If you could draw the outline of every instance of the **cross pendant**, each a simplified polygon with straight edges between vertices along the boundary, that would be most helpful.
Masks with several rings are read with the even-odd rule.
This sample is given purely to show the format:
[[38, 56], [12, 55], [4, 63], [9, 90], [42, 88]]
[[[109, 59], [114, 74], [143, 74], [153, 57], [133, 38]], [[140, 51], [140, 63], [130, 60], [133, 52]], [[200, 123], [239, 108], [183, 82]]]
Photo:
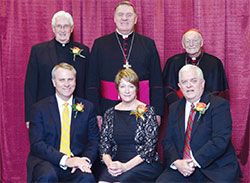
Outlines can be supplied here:
[[127, 69], [131, 67], [131, 66], [127, 60], [126, 59], [126, 63], [122, 66], [126, 69]]

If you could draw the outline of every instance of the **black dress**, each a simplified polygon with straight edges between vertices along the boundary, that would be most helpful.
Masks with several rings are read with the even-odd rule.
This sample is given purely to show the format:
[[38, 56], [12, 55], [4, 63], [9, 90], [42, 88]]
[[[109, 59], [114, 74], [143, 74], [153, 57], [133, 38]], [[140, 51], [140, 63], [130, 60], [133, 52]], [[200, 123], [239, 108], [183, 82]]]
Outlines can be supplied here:
[[[130, 111], [123, 111], [115, 110], [114, 119], [114, 139], [117, 144], [117, 151], [113, 161], [119, 161], [123, 163], [128, 161], [137, 155], [136, 148], [136, 144], [134, 140], [135, 138], [135, 133], [137, 126], [137, 122], [134, 115], [130, 115]], [[106, 167], [105, 170], [100, 177], [100, 181], [117, 182], [125, 182], [129, 183], [138, 182], [153, 182], [159, 176], [162, 171], [162, 166], [159, 160], [151, 163], [144, 162], [124, 173], [119, 176], [115, 177], [111, 176], [108, 172]]]

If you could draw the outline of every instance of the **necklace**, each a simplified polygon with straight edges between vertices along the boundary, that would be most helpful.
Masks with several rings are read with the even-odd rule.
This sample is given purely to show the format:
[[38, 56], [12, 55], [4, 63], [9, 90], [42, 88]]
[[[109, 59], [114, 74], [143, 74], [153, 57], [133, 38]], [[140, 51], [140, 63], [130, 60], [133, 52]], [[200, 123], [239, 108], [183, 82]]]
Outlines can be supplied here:
[[129, 60], [131, 54], [132, 48], [133, 47], [134, 37], [135, 33], [133, 33], [133, 34], [130, 47], [127, 58], [125, 55], [125, 53], [123, 49], [117, 34], [117, 32], [115, 32], [116, 38], [118, 42], [119, 46], [121, 50], [125, 60], [125, 64], [122, 66], [127, 69], [131, 67], [131, 65], [130, 65], [128, 60]]
[[[203, 56], [204, 52], [202, 50], [201, 55], [198, 61], [198, 62], [194, 65], [199, 66], [199, 64]], [[187, 54], [186, 52], [185, 61], [185, 66], [187, 63]]]

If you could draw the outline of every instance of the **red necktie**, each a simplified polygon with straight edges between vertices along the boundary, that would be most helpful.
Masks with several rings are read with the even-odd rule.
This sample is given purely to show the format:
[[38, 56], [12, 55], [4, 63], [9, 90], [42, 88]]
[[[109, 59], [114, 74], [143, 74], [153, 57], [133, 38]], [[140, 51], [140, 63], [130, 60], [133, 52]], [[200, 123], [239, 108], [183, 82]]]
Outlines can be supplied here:
[[191, 104], [191, 108], [188, 120], [188, 122], [186, 130], [185, 139], [185, 143], [183, 155], [183, 159], [191, 159], [191, 151], [190, 144], [192, 129], [192, 127], [195, 115], [194, 106], [195, 105]]

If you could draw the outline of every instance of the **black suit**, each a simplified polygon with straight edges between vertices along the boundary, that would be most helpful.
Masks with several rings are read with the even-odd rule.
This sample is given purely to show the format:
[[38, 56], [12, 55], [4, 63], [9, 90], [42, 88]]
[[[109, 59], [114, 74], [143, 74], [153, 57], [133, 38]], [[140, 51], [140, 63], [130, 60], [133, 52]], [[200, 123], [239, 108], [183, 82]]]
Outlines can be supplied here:
[[[210, 181], [217, 182], [234, 182], [238, 181], [241, 174], [240, 169], [234, 149], [230, 139], [232, 130], [232, 120], [231, 118], [229, 102], [226, 100], [217, 96], [212, 95], [208, 93], [204, 93], [200, 101], [206, 104], [211, 103], [205, 114], [201, 115], [200, 119], [197, 120], [200, 113], [196, 112], [192, 130], [190, 145], [194, 157], [201, 167], [202, 169], [196, 168], [195, 172], [200, 170], [201, 174], [206, 176]], [[179, 172], [170, 168], [170, 165], [176, 160], [182, 158], [184, 148], [185, 130], [185, 107], [186, 101], [184, 97], [170, 106], [170, 113], [165, 136], [162, 142], [167, 168], [157, 181], [160, 182], [167, 180], [171, 181], [168, 176], [174, 172], [172, 171]], [[183, 177], [183, 181], [193, 181], [192, 176], [186, 179], [183, 175], [178, 177]], [[178, 172], [174, 174], [178, 176]]]
[[[57, 101], [55, 96], [51, 96], [40, 101], [34, 105], [32, 109], [29, 133], [30, 145], [30, 153], [27, 161], [28, 181], [31, 181], [32, 172], [34, 167], [40, 163], [46, 161], [50, 163], [55, 167], [59, 167], [60, 161], [64, 154], [59, 152], [60, 147], [61, 127], [59, 111]], [[76, 97], [76, 103], [81, 102], [85, 105], [84, 112], [78, 112], [77, 116], [78, 117], [74, 118], [74, 112], [72, 111], [71, 121], [70, 142], [70, 148], [72, 153], [76, 156], [81, 157], [85, 157], [89, 158], [93, 163], [97, 155], [99, 138], [99, 132], [96, 121], [96, 115], [93, 104], [85, 100]]]
[[40, 100], [49, 96], [53, 95], [55, 92], [51, 79], [51, 72], [54, 66], [62, 62], [65, 62], [72, 65], [76, 69], [77, 73], [76, 78], [76, 83], [77, 81], [76, 88], [74, 94], [76, 96], [83, 98], [85, 97], [85, 82], [88, 65], [89, 52], [89, 48], [82, 44], [76, 42], [70, 41], [68, 46], [71, 48], [75, 46], [84, 50], [80, 53], [87, 58], [83, 58], [77, 55], [75, 61], [73, 61], [73, 54], [70, 53], [70, 48], [68, 51], [71, 58], [64, 60], [57, 60], [61, 57], [57, 54], [56, 45], [57, 43], [54, 38], [53, 40], [46, 42], [41, 43], [34, 46], [32, 48], [26, 73], [25, 84], [25, 121], [30, 121], [30, 113], [32, 105]]

